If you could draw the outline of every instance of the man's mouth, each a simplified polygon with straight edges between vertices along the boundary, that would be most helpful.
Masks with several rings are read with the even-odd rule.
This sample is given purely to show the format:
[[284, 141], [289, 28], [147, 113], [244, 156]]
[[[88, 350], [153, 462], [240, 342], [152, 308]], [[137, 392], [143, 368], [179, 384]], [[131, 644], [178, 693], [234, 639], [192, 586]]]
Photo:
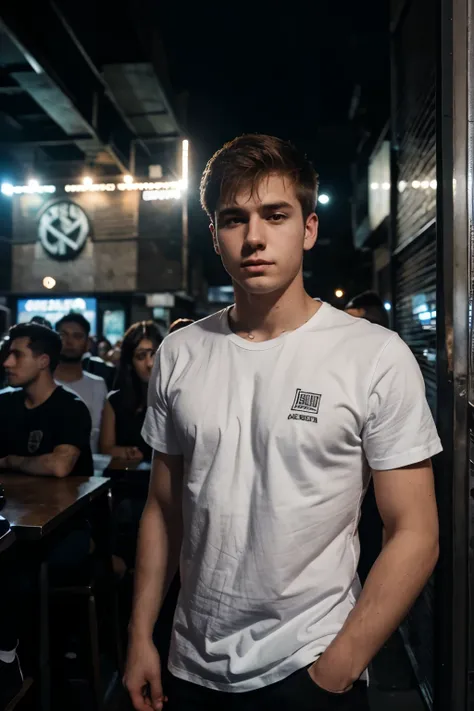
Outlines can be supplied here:
[[272, 262], [266, 260], [260, 259], [248, 259], [248, 260], [243, 261], [241, 266], [245, 268], [250, 267], [265, 266], [269, 266], [273, 264]]

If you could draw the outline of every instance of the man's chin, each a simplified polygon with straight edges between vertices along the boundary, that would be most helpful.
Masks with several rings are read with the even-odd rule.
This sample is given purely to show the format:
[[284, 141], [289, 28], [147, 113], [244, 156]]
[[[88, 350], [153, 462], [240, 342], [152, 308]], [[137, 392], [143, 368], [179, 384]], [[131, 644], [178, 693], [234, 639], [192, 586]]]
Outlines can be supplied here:
[[15, 388], [19, 388], [23, 386], [23, 384], [18, 378], [12, 377], [7, 377], [7, 383], [9, 387]]
[[82, 354], [81, 356], [73, 355], [61, 354], [60, 357], [60, 361], [61, 363], [70, 364], [76, 364], [81, 362], [82, 360]]
[[282, 289], [284, 285], [280, 283], [275, 279], [262, 275], [258, 275], [239, 281], [241, 288], [248, 294], [259, 295], [269, 294]]

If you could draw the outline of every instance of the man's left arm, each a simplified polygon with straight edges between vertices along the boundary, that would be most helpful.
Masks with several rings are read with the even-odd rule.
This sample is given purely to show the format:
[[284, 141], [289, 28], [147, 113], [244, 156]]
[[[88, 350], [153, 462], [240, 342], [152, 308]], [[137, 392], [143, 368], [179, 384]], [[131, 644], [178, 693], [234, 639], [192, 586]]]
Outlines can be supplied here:
[[382, 646], [403, 620], [428, 580], [436, 564], [438, 556], [438, 520], [431, 461], [425, 461], [394, 470], [373, 472], [377, 503], [386, 531], [386, 543], [371, 571], [358, 601], [339, 634], [310, 670], [311, 675], [317, 684], [330, 691], [345, 691], [359, 677]]
[[51, 453], [37, 456], [25, 456], [9, 455], [0, 461], [0, 468], [9, 469], [27, 474], [39, 476], [51, 476], [59, 478], [63, 478], [69, 475], [73, 469], [80, 454], [80, 450], [76, 447], [71, 445], [58, 445]]

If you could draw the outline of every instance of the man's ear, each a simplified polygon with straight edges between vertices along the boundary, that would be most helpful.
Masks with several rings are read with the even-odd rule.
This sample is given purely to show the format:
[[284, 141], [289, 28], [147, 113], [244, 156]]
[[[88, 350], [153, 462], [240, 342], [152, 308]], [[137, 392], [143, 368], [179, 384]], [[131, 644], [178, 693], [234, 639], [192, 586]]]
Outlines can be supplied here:
[[304, 250], [307, 251], [311, 249], [315, 244], [317, 240], [318, 235], [319, 221], [318, 216], [313, 212], [307, 219], [305, 224], [304, 245]]
[[218, 244], [216, 230], [215, 225], [211, 222], [209, 226], [210, 231], [212, 236], [214, 249], [216, 253], [216, 254], [220, 255], [219, 245]]
[[44, 370], [49, 369], [50, 365], [50, 358], [47, 354], [43, 354], [38, 357], [39, 368], [40, 366], [41, 370]]

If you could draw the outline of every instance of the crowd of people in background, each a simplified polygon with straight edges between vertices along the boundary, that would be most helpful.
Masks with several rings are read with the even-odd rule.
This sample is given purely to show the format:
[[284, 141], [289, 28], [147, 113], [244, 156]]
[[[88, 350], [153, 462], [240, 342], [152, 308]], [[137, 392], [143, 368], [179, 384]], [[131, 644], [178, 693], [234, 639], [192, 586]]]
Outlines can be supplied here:
[[[148, 385], [156, 352], [163, 340], [159, 326], [151, 320], [132, 324], [120, 341], [113, 345], [106, 338], [92, 339], [89, 322], [80, 313], [69, 313], [53, 325], [41, 316], [33, 317], [30, 323], [12, 326], [0, 346], [0, 479], [2, 470], [38, 476], [65, 477], [71, 475], [93, 476], [95, 470], [93, 456], [99, 454], [134, 462], [151, 462], [152, 451], [140, 434], [146, 411]], [[17, 651], [21, 612], [18, 605], [18, 589], [25, 587], [21, 574], [0, 586], [0, 710], [4, 709], [22, 686], [23, 678]], [[69, 575], [71, 566], [78, 571], [93, 549], [89, 528], [86, 521], [52, 550], [48, 563], [59, 578]], [[144, 500], [135, 502], [123, 501], [114, 514], [114, 572], [121, 577], [132, 567], [135, 541], [130, 540], [125, 547], [120, 545], [120, 524], [127, 524], [126, 531], [137, 530]], [[189, 319], [179, 319], [171, 325], [170, 332], [193, 322]]]

